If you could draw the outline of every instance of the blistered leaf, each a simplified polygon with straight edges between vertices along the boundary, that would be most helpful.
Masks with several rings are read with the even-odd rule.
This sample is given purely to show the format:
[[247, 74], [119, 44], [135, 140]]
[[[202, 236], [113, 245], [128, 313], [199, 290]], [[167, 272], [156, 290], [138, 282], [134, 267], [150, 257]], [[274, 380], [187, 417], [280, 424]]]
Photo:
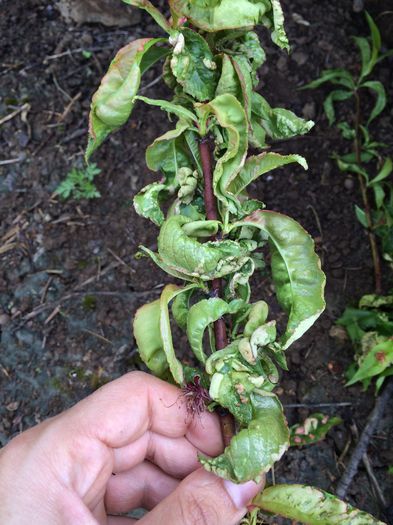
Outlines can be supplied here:
[[173, 73], [178, 82], [182, 85], [184, 91], [199, 101], [211, 100], [214, 96], [218, 78], [217, 65], [208, 44], [203, 37], [196, 32], [188, 28], [184, 28], [177, 35], [172, 37], [174, 39], [184, 38], [184, 45], [180, 48], [175, 47], [170, 64]]
[[156, 8], [153, 5], [149, 0], [122, 0], [127, 4], [138, 7], [145, 10], [150, 14], [160, 27], [166, 31], [166, 32], [170, 33], [172, 29], [169, 23], [161, 12]]
[[174, 216], [167, 219], [162, 226], [158, 240], [158, 255], [167, 268], [171, 268], [179, 275], [190, 278], [198, 278], [204, 280], [209, 280], [227, 275], [241, 268], [248, 260], [251, 247], [250, 243], [246, 241], [235, 242], [231, 240], [200, 242], [194, 238], [187, 235], [182, 227], [193, 221], [183, 216]]
[[156, 44], [166, 39], [140, 39], [132, 42], [124, 47], [117, 53], [92, 100], [89, 122], [89, 141], [86, 153], [86, 160], [102, 144], [109, 134], [125, 124], [130, 116], [134, 105], [134, 98], [138, 91], [143, 70], [141, 63], [144, 57], [153, 51]]
[[346, 385], [349, 386], [359, 381], [363, 381], [366, 379], [371, 378], [380, 374], [393, 364], [393, 340], [389, 340], [378, 344], [368, 352], [366, 356], [360, 361], [358, 370]]
[[169, 367], [165, 353], [163, 349], [163, 343], [160, 330], [160, 299], [147, 304], [138, 309], [135, 315], [133, 323], [133, 331], [141, 358], [149, 369], [158, 377], [165, 377]]
[[372, 294], [369, 294], [362, 296], [359, 302], [359, 308], [369, 308], [378, 309], [386, 307], [391, 310], [393, 310], [393, 295], [389, 295], [383, 296]]
[[226, 29], [231, 29], [247, 27], [251, 27], [262, 22], [263, 17], [271, 8], [270, 0], [237, 0], [235, 3], [231, 0], [168, 0], [172, 11], [178, 17], [185, 17], [189, 20], [191, 24], [200, 29], [210, 32], [215, 32]]
[[386, 93], [385, 89], [383, 85], [380, 81], [368, 81], [362, 83], [360, 87], [365, 87], [375, 92], [377, 99], [374, 107], [368, 120], [368, 124], [378, 116], [382, 112], [385, 107], [387, 102], [386, 97]]
[[272, 17], [269, 12], [266, 17], [270, 19], [272, 26], [270, 24], [264, 23], [267, 27], [272, 27], [273, 29], [271, 37], [273, 42], [281, 48], [287, 49], [289, 52], [289, 44], [287, 36], [285, 31], [284, 24], [284, 17], [281, 5], [279, 0], [271, 0], [272, 6]]
[[344, 90], [332, 90], [326, 98], [324, 102], [324, 109], [330, 125], [332, 125], [335, 121], [335, 113], [334, 102], [341, 101], [345, 101], [353, 96], [353, 92]]
[[307, 121], [297, 116], [292, 112], [288, 110], [280, 108], [271, 108], [266, 99], [257, 93], [252, 93], [252, 111], [254, 118], [264, 129], [269, 136], [273, 139], [278, 140], [290, 138], [298, 135], [302, 135], [308, 132], [314, 125], [313, 121]]
[[281, 155], [277, 153], [269, 152], [265, 152], [257, 156], [248, 157], [242, 169], [231, 183], [228, 189], [233, 195], [239, 195], [252, 182], [262, 175], [285, 165], [296, 162], [301, 165], [304, 169], [308, 169], [308, 165], [304, 157], [295, 154], [291, 155]]
[[185, 331], [187, 327], [187, 322], [188, 312], [190, 307], [189, 302], [194, 291], [193, 288], [188, 291], [184, 293], [177, 295], [174, 299], [172, 303], [172, 314], [175, 321], [180, 328]]
[[268, 304], [264, 301], [258, 301], [252, 305], [251, 309], [249, 313], [248, 319], [244, 329], [244, 335], [249, 338], [257, 328], [266, 322], [268, 315]]
[[280, 304], [289, 315], [288, 323], [284, 334], [281, 339], [283, 349], [287, 348], [310, 328], [323, 311], [325, 307], [324, 294], [325, 276], [320, 267], [320, 261], [314, 250], [314, 242], [307, 232], [294, 220], [284, 215], [270, 211], [257, 211], [236, 224], [238, 225], [245, 224], [254, 226], [266, 232], [269, 237], [269, 243], [272, 255], [272, 275], [278, 300]]
[[231, 59], [226, 53], [221, 56], [222, 63], [221, 70], [221, 74], [216, 90], [216, 96], [226, 94], [230, 94], [236, 97], [239, 97], [240, 91], [240, 86], [239, 79]]
[[152, 183], [147, 186], [136, 195], [133, 200], [135, 211], [141, 216], [149, 219], [158, 226], [161, 226], [164, 220], [164, 215], [160, 206], [160, 197], [162, 192], [169, 190], [165, 184], [157, 183]]
[[342, 501], [330, 494], [316, 488], [298, 484], [290, 485], [283, 484], [269, 487], [255, 497], [252, 503], [263, 510], [273, 514], [282, 516], [288, 518], [293, 521], [297, 521], [307, 525], [386, 525], [365, 512], [361, 511]]
[[324, 439], [331, 428], [342, 423], [342, 419], [336, 416], [332, 417], [319, 413], [314, 413], [305, 419], [303, 423], [296, 424], [290, 427], [290, 446], [303, 446], [316, 443]]
[[[200, 461], [206, 469], [213, 472], [219, 476], [237, 483], [241, 483], [251, 480], [258, 482], [261, 480], [263, 473], [268, 471], [275, 462], [279, 460], [288, 447], [288, 429], [281, 404], [276, 396], [269, 394], [263, 395], [251, 394], [248, 400], [243, 401], [251, 406], [251, 419], [247, 427], [242, 430], [232, 438], [230, 445], [226, 448], [223, 454], [215, 458], [200, 457]], [[220, 395], [216, 400], [221, 403]], [[224, 377], [221, 373], [215, 376]]]

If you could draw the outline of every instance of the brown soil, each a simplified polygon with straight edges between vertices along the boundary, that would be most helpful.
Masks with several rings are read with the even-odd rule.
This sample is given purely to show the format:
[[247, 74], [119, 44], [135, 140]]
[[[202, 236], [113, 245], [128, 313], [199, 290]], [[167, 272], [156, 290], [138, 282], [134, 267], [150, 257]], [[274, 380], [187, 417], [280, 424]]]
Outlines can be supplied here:
[[[169, 125], [156, 109], [138, 105], [130, 123], [104, 145], [95, 159], [102, 171], [96, 182], [103, 197], [93, 201], [59, 201], [52, 193], [73, 166], [82, 166], [90, 99], [115, 50], [134, 38], [158, 32], [145, 15], [140, 25], [112, 30], [97, 24], [67, 26], [52, 3], [41, 0], [8, 0], [0, 23], [0, 119], [23, 105], [25, 109], [0, 127], [1, 162], [0, 167], [0, 247], [10, 248], [0, 255], [0, 319], [1, 341], [0, 368], [0, 443], [4, 443], [14, 435], [77, 401], [102, 383], [133, 369], [142, 368], [132, 335], [130, 321], [137, 307], [157, 296], [168, 277], [147, 261], [134, 258], [139, 244], [155, 248], [157, 229], [136, 215], [131, 206], [133, 194], [157, 176], [148, 172], [144, 159], [144, 148]], [[317, 121], [314, 129], [308, 136], [273, 146], [275, 151], [301, 153], [311, 165], [308, 173], [296, 168], [284, 169], [258, 182], [251, 192], [270, 208], [292, 215], [315, 237], [327, 277], [327, 310], [313, 328], [289, 353], [290, 372], [283, 375], [280, 391], [284, 404], [351, 403], [348, 407], [330, 406], [323, 411], [343, 416], [344, 423], [319, 444], [308, 448], [291, 450], [275, 469], [276, 480], [292, 482], [306, 482], [333, 491], [348, 458], [345, 452], [354, 424], [361, 430], [375, 399], [371, 390], [365, 393], [358, 387], [344, 388], [344, 373], [354, 356], [349, 342], [328, 335], [347, 304], [355, 304], [362, 294], [373, 291], [372, 266], [366, 234], [354, 216], [354, 204], [361, 202], [356, 180], [339, 172], [331, 156], [333, 152], [344, 152], [348, 146], [334, 129], [328, 127], [321, 105], [326, 91], [297, 91], [298, 86], [316, 77], [324, 69], [334, 67], [358, 68], [358, 58], [349, 35], [367, 33], [363, 15], [352, 11], [352, 1], [283, 0], [292, 51], [290, 57], [274, 49], [262, 31], [269, 58], [261, 73], [260, 90], [273, 105], [284, 106]], [[388, 465], [393, 465], [392, 440], [393, 428], [392, 413], [386, 413], [368, 450], [375, 473], [388, 501], [392, 505], [393, 477], [387, 474]], [[382, 512], [362, 468], [350, 490], [350, 500], [377, 515]], [[389, 143], [393, 132], [391, 103], [372, 130], [377, 139]], [[391, 59], [378, 67], [377, 76], [387, 87], [393, 100]], [[313, 408], [286, 408], [290, 424], [307, 416]], [[255, 281], [256, 293], [264, 297], [272, 295], [267, 277]], [[157, 98], [168, 96], [161, 83], [147, 89], [146, 94]], [[155, 68], [143, 80], [145, 86], [160, 74]], [[392, 284], [387, 268], [383, 273], [385, 292]], [[86, 59], [81, 50], [92, 51], [92, 57]], [[338, 117], [345, 118], [347, 110], [342, 106]]]

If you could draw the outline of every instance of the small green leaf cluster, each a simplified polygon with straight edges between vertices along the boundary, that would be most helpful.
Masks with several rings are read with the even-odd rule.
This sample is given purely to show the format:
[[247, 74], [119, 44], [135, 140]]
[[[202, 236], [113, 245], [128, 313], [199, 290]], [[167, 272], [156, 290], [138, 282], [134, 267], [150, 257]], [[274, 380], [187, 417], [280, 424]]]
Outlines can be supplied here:
[[69, 198], [73, 198], [77, 200], [97, 198], [101, 196], [94, 183], [94, 178], [102, 171], [94, 164], [89, 164], [84, 169], [74, 168], [68, 172], [65, 179], [58, 187], [55, 192], [61, 199], [65, 200]]
[[[387, 101], [385, 88], [381, 82], [372, 78], [376, 66], [383, 60], [392, 55], [393, 51], [381, 52], [381, 36], [377, 26], [368, 13], [365, 14], [370, 31], [370, 37], [352, 37], [360, 52], [361, 67], [358, 75], [352, 74], [349, 70], [341, 68], [323, 71], [319, 78], [306, 85], [302, 89], [315, 89], [328, 82], [339, 87], [329, 93], [324, 102], [324, 109], [330, 125], [334, 124], [336, 120], [335, 103], [351, 99], [355, 101], [355, 114], [354, 123], [343, 121], [337, 124], [343, 138], [354, 142], [354, 152], [344, 155], [335, 155], [339, 169], [346, 173], [351, 173], [363, 178], [364, 192], [371, 191], [374, 197], [374, 208], [369, 215], [366, 203], [364, 209], [356, 206], [355, 210], [357, 218], [362, 225], [376, 234], [381, 240], [383, 256], [389, 261], [393, 262], [393, 186], [390, 178], [393, 168], [392, 158], [383, 158], [381, 151], [387, 145], [372, 139], [369, 126], [385, 109]], [[364, 105], [361, 100], [363, 90], [371, 91], [375, 97], [375, 103], [365, 123], [361, 123]], [[375, 175], [369, 175], [373, 170]]]
[[364, 295], [359, 302], [359, 308], [348, 307], [337, 323], [346, 328], [347, 332], [357, 351], [356, 363], [350, 367], [347, 373], [348, 380], [347, 387], [357, 382], [362, 382], [364, 389], [368, 388], [372, 380], [376, 379], [375, 386], [378, 393], [386, 378], [393, 375], [393, 296]]
[[[133, 331], [142, 360], [155, 375], [180, 386], [188, 393], [187, 406], [192, 402], [191, 393], [203, 385], [203, 399], [211, 396], [207, 408], [223, 407], [234, 416], [238, 430], [222, 454], [214, 458], [200, 457], [200, 462], [206, 469], [234, 482], [257, 481], [278, 461], [289, 446], [289, 430], [280, 401], [273, 391], [279, 380], [279, 369], [287, 369], [285, 351], [310, 328], [323, 311], [325, 278], [311, 237], [296, 221], [275, 211], [266, 210], [264, 203], [248, 197], [248, 187], [260, 177], [284, 165], [296, 163], [307, 169], [306, 160], [297, 154], [281, 155], [269, 150], [269, 141], [302, 135], [311, 129], [313, 122], [303, 120], [287, 109], [273, 108], [257, 90], [257, 70], [266, 57], [254, 28], [259, 23], [270, 29], [272, 41], [285, 50], [288, 46], [280, 0], [169, 0], [170, 22], [147, 0], [124, 0], [130, 4], [146, 10], [167, 34], [167, 38], [146, 38], [131, 42], [117, 53], [92, 100], [87, 158], [113, 133], [127, 122], [136, 103], [140, 102], [159, 107], [175, 120], [174, 127], [158, 138], [146, 149], [147, 168], [160, 175], [135, 196], [134, 205], [138, 214], [150, 220], [159, 228], [157, 252], [141, 246], [140, 254], [149, 257], [161, 269], [183, 284], [167, 284], [158, 299], [141, 307], [134, 317]], [[272, 278], [278, 302], [287, 316], [286, 326], [280, 333], [264, 299], [251, 300], [250, 278], [265, 265], [261, 250], [264, 246], [269, 249]], [[157, 100], [138, 95], [142, 74], [159, 61], [163, 61], [163, 79], [173, 92], [172, 100]], [[192, 368], [179, 359], [172, 331], [174, 322], [185, 332], [196, 363]], [[259, 150], [257, 154], [249, 155], [249, 147]]]

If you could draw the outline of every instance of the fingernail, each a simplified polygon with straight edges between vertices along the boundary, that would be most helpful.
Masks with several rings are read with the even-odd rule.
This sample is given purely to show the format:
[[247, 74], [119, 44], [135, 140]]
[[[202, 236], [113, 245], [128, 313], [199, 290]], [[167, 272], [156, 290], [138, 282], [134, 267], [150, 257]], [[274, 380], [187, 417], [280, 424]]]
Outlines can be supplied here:
[[251, 481], [241, 484], [236, 484], [228, 480], [224, 480], [224, 485], [227, 491], [234, 503], [237, 508], [242, 509], [246, 508], [247, 506], [260, 490], [260, 486], [253, 481]]

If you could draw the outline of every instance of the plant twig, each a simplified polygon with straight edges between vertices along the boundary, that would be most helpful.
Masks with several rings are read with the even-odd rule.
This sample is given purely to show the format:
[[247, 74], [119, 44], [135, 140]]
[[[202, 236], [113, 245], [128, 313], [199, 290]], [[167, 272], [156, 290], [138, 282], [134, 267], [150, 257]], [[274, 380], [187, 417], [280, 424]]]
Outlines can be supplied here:
[[[375, 291], [377, 294], [381, 294], [382, 290], [381, 277], [381, 263], [375, 234], [373, 232], [373, 225], [369, 200], [367, 190], [363, 176], [359, 172], [358, 177], [364, 208], [368, 231], [368, 235], [369, 239], [373, 262], [374, 269]], [[359, 167], [362, 167], [361, 154], [360, 118], [360, 96], [357, 90], [355, 92], [355, 143], [354, 143], [356, 162]]]
[[336, 492], [337, 496], [342, 499], [346, 496], [347, 492], [352, 481], [358, 470], [359, 465], [367, 451], [368, 446], [372, 436], [382, 416], [389, 401], [393, 395], [393, 380], [390, 380], [376, 401], [374, 408], [369, 417], [368, 421], [352, 454], [346, 469], [338, 484]]
[[[207, 220], [218, 220], [218, 214], [216, 200], [214, 195], [213, 186], [212, 164], [211, 153], [209, 143], [207, 138], [203, 136], [199, 146], [201, 158], [202, 168], [204, 179], [204, 198]], [[229, 446], [230, 442], [236, 431], [234, 418], [230, 412], [221, 407], [216, 411], [220, 417], [220, 423], [223, 440], [225, 447]], [[222, 318], [214, 323], [215, 340], [217, 350], [221, 350], [227, 346], [227, 336], [225, 322]], [[215, 297], [220, 297], [222, 290], [222, 283], [221, 279], [214, 279], [212, 282], [212, 291]]]

